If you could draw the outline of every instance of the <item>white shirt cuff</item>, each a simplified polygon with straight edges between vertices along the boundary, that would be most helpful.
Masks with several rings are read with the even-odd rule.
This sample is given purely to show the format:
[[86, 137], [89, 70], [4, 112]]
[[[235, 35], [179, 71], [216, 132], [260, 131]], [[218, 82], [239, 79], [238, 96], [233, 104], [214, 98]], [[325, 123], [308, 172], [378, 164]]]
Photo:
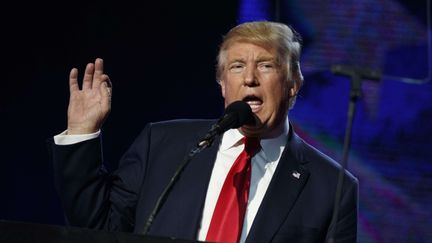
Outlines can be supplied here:
[[97, 132], [89, 134], [69, 135], [67, 134], [67, 130], [65, 130], [65, 131], [55, 136], [54, 137], [54, 143], [57, 145], [70, 145], [89, 140], [95, 138], [99, 137], [100, 133], [100, 130], [97, 131]]

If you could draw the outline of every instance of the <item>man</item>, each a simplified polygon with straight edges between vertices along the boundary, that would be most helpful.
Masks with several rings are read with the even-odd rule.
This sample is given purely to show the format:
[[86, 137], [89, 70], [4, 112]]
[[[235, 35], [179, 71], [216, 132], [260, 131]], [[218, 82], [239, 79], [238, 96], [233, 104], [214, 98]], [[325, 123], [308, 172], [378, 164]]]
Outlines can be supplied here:
[[[235, 101], [242, 100], [251, 107], [256, 123], [229, 130], [215, 140], [213, 145], [192, 158], [164, 201], [149, 230], [149, 234], [189, 239], [228, 242], [323, 242], [333, 235], [336, 242], [356, 242], [358, 181], [346, 171], [338, 218], [335, 225], [331, 224], [339, 167], [334, 161], [307, 144], [296, 135], [288, 120], [288, 110], [294, 106], [295, 99], [303, 81], [299, 63], [300, 51], [299, 36], [285, 24], [263, 21], [241, 24], [229, 31], [220, 48], [218, 59], [217, 78], [220, 84], [226, 107]], [[103, 71], [103, 60], [97, 59], [94, 64], [87, 64], [81, 90], [78, 85], [78, 72], [73, 68], [70, 74], [70, 100], [68, 110], [68, 127], [64, 133], [55, 137], [55, 142], [52, 146], [57, 189], [61, 197], [69, 224], [85, 227], [142, 233], [148, 218], [162, 192], [177, 168], [180, 161], [215, 122], [214, 120], [178, 120], [148, 124], [122, 158], [116, 171], [109, 174], [102, 168], [100, 129], [110, 110], [111, 91], [109, 78]], [[224, 201], [226, 186], [230, 180], [231, 171], [237, 163], [236, 157], [245, 153], [243, 149], [248, 140], [259, 141], [255, 151], [250, 153], [245, 166], [250, 166], [245, 192], [246, 204], [234, 199], [234, 208]], [[239, 197], [239, 189], [235, 188], [234, 193]], [[234, 227], [223, 228], [227, 224]]]

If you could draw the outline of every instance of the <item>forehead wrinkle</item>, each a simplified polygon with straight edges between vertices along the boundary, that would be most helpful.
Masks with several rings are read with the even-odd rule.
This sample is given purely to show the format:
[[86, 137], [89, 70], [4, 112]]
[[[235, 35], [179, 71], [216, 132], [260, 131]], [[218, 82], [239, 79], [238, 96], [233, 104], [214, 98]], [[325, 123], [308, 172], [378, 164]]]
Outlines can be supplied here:
[[245, 58], [237, 57], [235, 58], [231, 59], [233, 60], [229, 59], [228, 62], [229, 63], [234, 63], [238, 62], [242, 63], [246, 63], [246, 59]]
[[275, 61], [276, 60], [275, 57], [274, 57], [270, 55], [261, 55], [263, 56], [259, 56], [254, 60], [257, 62], [271, 61]]

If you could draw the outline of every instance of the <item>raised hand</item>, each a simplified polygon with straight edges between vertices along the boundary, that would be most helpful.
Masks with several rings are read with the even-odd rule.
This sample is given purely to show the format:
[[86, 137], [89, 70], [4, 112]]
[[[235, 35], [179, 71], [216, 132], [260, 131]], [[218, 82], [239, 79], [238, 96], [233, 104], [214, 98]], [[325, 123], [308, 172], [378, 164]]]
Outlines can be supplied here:
[[78, 70], [74, 67], [70, 73], [69, 80], [70, 96], [68, 110], [68, 115], [67, 134], [86, 134], [98, 131], [107, 117], [111, 109], [111, 104], [112, 86], [108, 76], [103, 71], [103, 59], [97, 58], [94, 63], [88, 63], [85, 70], [82, 86], [81, 90], [78, 83]]

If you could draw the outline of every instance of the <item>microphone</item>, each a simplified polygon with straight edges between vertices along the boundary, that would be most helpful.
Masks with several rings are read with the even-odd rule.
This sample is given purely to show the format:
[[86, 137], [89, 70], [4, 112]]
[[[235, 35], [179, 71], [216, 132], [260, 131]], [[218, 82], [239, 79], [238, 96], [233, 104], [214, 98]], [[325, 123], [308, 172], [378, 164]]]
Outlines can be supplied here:
[[251, 125], [255, 124], [255, 119], [252, 111], [249, 105], [245, 102], [240, 100], [234, 102], [227, 106], [224, 114], [211, 128], [207, 133], [198, 143], [198, 147], [210, 147], [214, 139], [218, 135], [220, 135], [226, 131], [232, 128], [237, 128], [244, 125]]
[[143, 232], [144, 235], [148, 233], [152, 224], [154, 219], [165, 201], [171, 189], [186, 166], [189, 162], [195, 155], [211, 145], [216, 136], [220, 135], [226, 131], [232, 128], [237, 128], [243, 125], [248, 124], [255, 124], [255, 120], [252, 111], [250, 107], [246, 102], [242, 101], [236, 101], [227, 106], [224, 114], [211, 128], [207, 133], [189, 153], [183, 160], [177, 169], [162, 193], [157, 200], [157, 201], [145, 224]]

